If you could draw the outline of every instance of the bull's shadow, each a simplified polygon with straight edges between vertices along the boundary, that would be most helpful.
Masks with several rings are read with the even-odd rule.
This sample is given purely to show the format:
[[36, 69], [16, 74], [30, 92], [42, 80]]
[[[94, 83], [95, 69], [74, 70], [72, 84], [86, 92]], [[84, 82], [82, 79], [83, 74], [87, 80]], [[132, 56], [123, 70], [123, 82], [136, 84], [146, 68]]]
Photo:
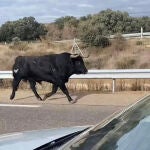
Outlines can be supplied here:
[[[16, 100], [24, 100], [30, 98], [35, 98], [36, 102], [37, 100], [34, 95], [30, 95], [30, 96], [23, 97], [15, 99]], [[58, 99], [65, 98], [65, 96], [61, 95], [61, 98], [60, 96], [58, 97], [53, 97], [53, 96], [47, 99], [48, 100], [54, 100]], [[43, 96], [45, 94], [40, 94], [38, 95]], [[45, 102], [43, 101], [41, 100], [41, 102]]]
[[[70, 94], [71, 97], [76, 100], [76, 102], [82, 98], [83, 97], [89, 94], [87, 93], [80, 93], [76, 92], [78, 93], [74, 92]], [[58, 100], [62, 98], [66, 98], [66, 96], [63, 96], [63, 93], [59, 93], [58, 91], [59, 96], [60, 95], [62, 96], [56, 97], [50, 96], [52, 97], [47, 98], [47, 100], [51, 100], [51, 101], [55, 100], [59, 99]]]
[[[61, 98], [66, 98], [65, 94], [64, 96], [63, 93], [59, 92], [56, 93], [58, 94], [53, 95], [45, 100], [46, 101], [53, 101], [63, 99]], [[88, 93], [90, 92], [82, 92], [84, 93], [80, 92], [81, 93], [77, 92], [72, 92], [71, 95], [75, 100], [76, 98], [76, 102], [78, 102], [78, 100], [79, 100], [83, 97], [90, 94]], [[30, 95], [30, 96], [23, 97], [15, 99], [15, 100], [19, 101], [17, 100], [24, 100], [30, 98], [35, 98], [35, 101], [37, 101], [34, 95]], [[40, 96], [44, 96], [46, 94], [39, 94]], [[56, 95], [57, 95], [59, 94], [59, 95], [57, 98]], [[42, 101], [40, 102], [45, 102], [43, 101]]]

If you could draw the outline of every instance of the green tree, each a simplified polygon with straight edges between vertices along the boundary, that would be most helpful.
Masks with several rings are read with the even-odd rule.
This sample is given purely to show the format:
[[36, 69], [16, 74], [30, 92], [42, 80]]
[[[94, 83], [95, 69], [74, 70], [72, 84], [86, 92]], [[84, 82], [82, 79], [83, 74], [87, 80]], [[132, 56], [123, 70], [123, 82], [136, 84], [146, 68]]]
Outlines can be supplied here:
[[[150, 31], [150, 17], [132, 17], [126, 12], [116, 11], [110, 10], [112, 9], [107, 9], [93, 15], [89, 15], [81, 17], [78, 19], [72, 16], [69, 16], [58, 18], [49, 29], [48, 35], [51, 36], [51, 39], [56, 39], [56, 38], [60, 40], [62, 39], [66, 39], [75, 38], [73, 37], [81, 38], [81, 40], [92, 45], [96, 45], [99, 46], [101, 42], [100, 42], [103, 37], [109, 37], [109, 35], [114, 34], [121, 33], [119, 34], [140, 32], [141, 27], [143, 27], [145, 33]], [[104, 38], [105, 40], [106, 42], [106, 38]]]
[[13, 38], [16, 37], [20, 38], [22, 40], [33, 40], [38, 39], [41, 35], [45, 35], [47, 33], [46, 29], [44, 25], [40, 24], [36, 21], [34, 17], [25, 17], [22, 19], [20, 19], [16, 21], [7, 22], [1, 26], [0, 31], [0, 40], [3, 41], [12, 41]]
[[[63, 17], [56, 19], [56, 20], [54, 24], [56, 25], [57, 29], [56, 29], [58, 32], [60, 36], [58, 37], [62, 37], [59, 39], [68, 39], [73, 38], [77, 36], [77, 31], [79, 20], [72, 16], [65, 16], [67, 17]], [[51, 32], [55, 33], [53, 30], [55, 28], [49, 30], [51, 30], [50, 32], [53, 33]]]
[[144, 32], [149, 32], [150, 30], [150, 17], [145, 16], [145, 17], [138, 18], [139, 24], [139, 28], [142, 27], [143, 27]]
[[55, 20], [55, 24], [57, 25], [59, 29], [63, 29], [65, 25], [65, 24], [69, 24], [67, 25], [77, 27], [78, 23], [78, 21], [75, 17], [71, 16], [65, 16], [67, 17], [62, 17]]
[[78, 32], [80, 33], [79, 36], [81, 40], [91, 46], [98, 46], [105, 47], [109, 45], [110, 43], [107, 37], [106, 38], [103, 34], [102, 28], [100, 24], [96, 24], [91, 21], [92, 20], [87, 20], [85, 23], [85, 21], [80, 24], [80, 27]]
[[12, 22], [7, 22], [3, 25], [2, 26], [0, 29], [0, 41], [11, 41], [14, 36], [15, 38], [14, 27], [14, 26]]

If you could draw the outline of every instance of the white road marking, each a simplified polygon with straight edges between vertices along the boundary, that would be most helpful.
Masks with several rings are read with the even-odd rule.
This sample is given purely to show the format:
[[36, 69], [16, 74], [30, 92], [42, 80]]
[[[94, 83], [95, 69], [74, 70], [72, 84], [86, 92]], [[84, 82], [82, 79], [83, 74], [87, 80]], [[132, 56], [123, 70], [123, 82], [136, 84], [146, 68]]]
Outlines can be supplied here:
[[10, 104], [0, 104], [0, 107], [24, 107], [33, 108], [31, 107], [35, 108], [42, 107], [39, 105], [24, 105]]
[[11, 137], [15, 138], [15, 136], [19, 136], [20, 134], [20, 136], [24, 134], [22, 133], [16, 133], [10, 134], [12, 133], [8, 134], [10, 133], [2, 135], [0, 137], [0, 141], [5, 140], [4, 138], [8, 138]]

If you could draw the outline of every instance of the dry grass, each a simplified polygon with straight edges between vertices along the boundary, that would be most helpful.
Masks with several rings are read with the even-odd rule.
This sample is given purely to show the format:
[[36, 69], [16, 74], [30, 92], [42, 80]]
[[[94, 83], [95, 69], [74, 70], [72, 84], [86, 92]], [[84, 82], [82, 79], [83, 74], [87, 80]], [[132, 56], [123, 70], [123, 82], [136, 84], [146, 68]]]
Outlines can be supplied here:
[[[20, 55], [22, 56], [26, 55], [29, 56], [33, 55], [34, 56], [38, 56], [48, 54], [55, 53], [59, 53], [72, 50], [71, 49], [72, 43], [67, 44], [65, 43], [54, 42], [49, 43], [44, 41], [44, 42], [27, 43], [29, 44], [24, 47], [28, 47], [28, 48], [24, 50], [20, 49], [20, 46], [18, 49], [18, 46], [12, 48], [12, 46], [11, 44], [3, 45], [5, 44], [0, 44], [0, 70], [10, 70], [12, 68], [12, 64], [13, 64], [16, 57]], [[24, 46], [24, 44], [22, 45]]]
[[[138, 68], [142, 69], [150, 68], [150, 57], [149, 52], [150, 54], [150, 49], [146, 46], [150, 43], [150, 39], [144, 39], [142, 40], [142, 44], [138, 45], [137, 43], [138, 39], [134, 39], [132, 40], [126, 40], [125, 43], [121, 43], [121, 45], [125, 47], [121, 49], [116, 46], [116, 40], [114, 43], [112, 40], [112, 45], [106, 48], [95, 48], [93, 47], [88, 49], [91, 55], [88, 59], [85, 59], [86, 64], [88, 69], [95, 69], [93, 68], [102, 69], [117, 69], [115, 68], [124, 69], [131, 68], [138, 69]], [[44, 39], [46, 40], [42, 40], [42, 42], [29, 43], [24, 47], [28, 47], [25, 51], [23, 50], [19, 50], [14, 48], [10, 50], [10, 45], [0, 45], [0, 70], [10, 70], [13, 63], [16, 56], [21, 55], [41, 55], [53, 53], [59, 53], [67, 51], [70, 52], [70, 51], [72, 47], [73, 41], [69, 40], [62, 42], [54, 42]], [[80, 48], [84, 47], [84, 45], [80, 43]], [[116, 47], [118, 48], [116, 51]]]
[[129, 69], [134, 68], [134, 66], [136, 63], [136, 59], [135, 59], [131, 57], [125, 57], [121, 59], [122, 60], [117, 61], [115, 65], [116, 65], [116, 69]]
[[[138, 39], [133, 39], [131, 40], [126, 40], [125, 43], [125, 47], [120, 50], [119, 47], [117, 50], [116, 47], [116, 43], [113, 43], [113, 40], [111, 46], [103, 49], [99, 48], [92, 48], [91, 50], [92, 55], [90, 57], [86, 62], [88, 64], [88, 68], [109, 69], [149, 69], [150, 67], [150, 47], [148, 47], [146, 46], [150, 43], [150, 39], [143, 39], [142, 42], [144, 44], [140, 45], [137, 45], [136, 42], [140, 40]], [[122, 42], [121, 45], [124, 45]]]
[[[138, 39], [134, 39], [130, 40], [126, 40], [125, 47], [125, 48], [117, 50], [115, 49], [116, 47], [116, 42], [114, 46], [112, 41], [112, 45], [106, 48], [89, 48], [88, 50], [90, 53], [90, 58], [84, 60], [88, 69], [117, 69], [115, 68], [124, 69], [128, 69], [132, 68], [137, 69], [150, 69], [150, 48], [146, 45], [150, 45], [150, 39], [144, 39], [142, 40], [142, 44], [137, 44]], [[55, 42], [49, 41], [44, 39], [42, 42], [28, 43], [28, 49], [25, 51], [14, 49], [10, 49], [9, 46], [11, 45], [0, 45], [0, 70], [9, 70], [11, 69], [14, 62], [15, 57], [21, 55], [36, 55], [36, 56], [53, 53], [59, 53], [67, 51], [70, 52], [70, 51], [72, 47], [73, 41]], [[111, 91], [112, 87], [112, 81], [110, 80], [70, 80], [68, 84], [67, 84], [70, 90], [84, 90], [107, 91]], [[117, 80], [117, 87], [116, 87], [118, 91], [127, 90], [150, 90], [150, 80]], [[2, 88], [3, 87], [10, 87], [10, 81], [2, 80], [4, 81], [0, 83]], [[42, 86], [38, 85], [38, 88], [42, 89], [46, 90], [45, 89], [49, 90], [51, 87], [46, 83], [45, 82]], [[21, 83], [20, 87], [23, 88], [29, 88], [29, 84]], [[80, 43], [80, 47], [83, 49], [84, 45]], [[123, 43], [120, 44], [124, 45]]]
[[[112, 90], [112, 80], [105, 79], [101, 80], [97, 79], [70, 79], [68, 83], [66, 84], [70, 92], [71, 91], [94, 91], [107, 92], [111, 92]], [[116, 91], [150, 91], [150, 80], [148, 79], [117, 79], [116, 82]], [[38, 90], [43, 93], [51, 91], [51, 89], [52, 85], [50, 83], [42, 82], [42, 84], [37, 84], [36, 86]], [[11, 80], [0, 80], [0, 88], [10, 88], [11, 86]], [[20, 89], [30, 89], [29, 83], [23, 82], [21, 82], [19, 86]]]

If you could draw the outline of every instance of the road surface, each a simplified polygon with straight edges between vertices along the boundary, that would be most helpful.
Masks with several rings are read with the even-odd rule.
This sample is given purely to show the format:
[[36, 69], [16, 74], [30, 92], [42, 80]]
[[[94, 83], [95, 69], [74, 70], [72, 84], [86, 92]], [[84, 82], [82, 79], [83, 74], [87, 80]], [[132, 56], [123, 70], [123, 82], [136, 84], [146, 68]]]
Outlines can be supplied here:
[[45, 129], [74, 126], [87, 125], [91, 125], [96, 124], [104, 119], [116, 111], [120, 111], [124, 108], [133, 103], [144, 96], [148, 94], [147, 92], [133, 92], [129, 94], [127, 92], [111, 94], [112, 93], [103, 93], [97, 94], [91, 93], [80, 95], [76, 93], [71, 96], [75, 98], [79, 98], [76, 104], [69, 104], [65, 96], [59, 93], [54, 96], [43, 102], [36, 100], [31, 91], [25, 91], [21, 90], [21, 91], [17, 93], [16, 98], [13, 102], [9, 100], [9, 93], [11, 93], [11, 90], [1, 90], [0, 97], [0, 134], [13, 132], [17, 132], [30, 130]]

